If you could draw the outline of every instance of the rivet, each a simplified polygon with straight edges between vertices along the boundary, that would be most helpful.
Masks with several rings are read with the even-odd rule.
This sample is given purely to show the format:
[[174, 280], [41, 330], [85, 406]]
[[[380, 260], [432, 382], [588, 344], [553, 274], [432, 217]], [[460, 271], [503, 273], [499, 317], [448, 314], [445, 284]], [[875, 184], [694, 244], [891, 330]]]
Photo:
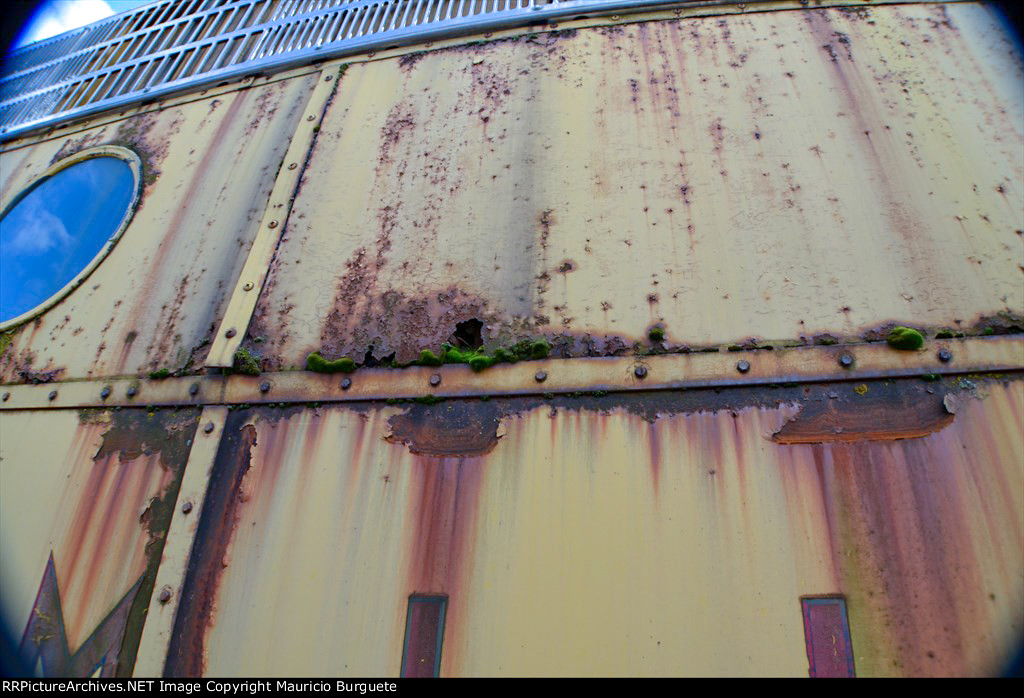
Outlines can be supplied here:
[[547, 373], [544, 371], [536, 371], [535, 378], [536, 382], [544, 382], [547, 378]]
[[182, 506], [182, 511], [184, 514], [188, 514], [193, 510], [193, 505], [191, 501], [186, 501]]
[[325, 77], [325, 82], [329, 82], [330, 81], [333, 79], [333, 75], [328, 75], [326, 76]]
[[138, 391], [136, 387], [134, 386], [130, 386], [126, 391], [126, 395], [130, 398], [135, 396], [136, 395]]
[[48, 397], [51, 401], [57, 398], [58, 395], [58, 391], [54, 390], [50, 392]]
[[950, 350], [946, 348], [939, 349], [938, 356], [939, 360], [945, 363], [952, 360], [953, 356]]
[[263, 382], [260, 386], [260, 391], [261, 393], [265, 393], [269, 392], [271, 386], [269, 382]]
[[746, 360], [740, 360], [736, 365], [736, 369], [741, 373], [747, 373], [751, 367], [750, 363]]
[[244, 284], [243, 289], [245, 291], [249, 291], [253, 289], [253, 283], [249, 282], [248, 282]]
[[439, 385], [441, 382], [441, 376], [435, 373], [430, 376], [429, 381], [430, 385], [435, 386]]
[[315, 120], [316, 117], [313, 115], [308, 115], [307, 117], [307, 121], [311, 121]]
[[172, 593], [170, 587], [163, 587], [159, 593], [158, 599], [161, 604], [165, 604], [171, 599]]
[[854, 358], [849, 354], [844, 353], [840, 356], [838, 361], [840, 365], [844, 368], [851, 368], [854, 364]]
[[277, 220], [272, 220], [268, 225], [269, 228], [272, 229], [276, 228], [279, 224]]
[[204, 429], [204, 433], [208, 434], [212, 433], [214, 429], [214, 424], [211, 422], [209, 422], [205, 425]]
[[197, 395], [199, 391], [199, 383], [192, 383], [189, 388], [188, 391], [191, 396]]
[[105, 400], [109, 397], [111, 393], [111, 388], [108, 386], [106, 386], [101, 390], [100, 395], [101, 399]]
[[236, 330], [233, 328], [230, 329], [225, 332], [225, 335], [228, 339], [233, 338], [236, 334]]
[[10, 397], [10, 393], [9, 392], [5, 392], [2, 396], [2, 401], [6, 402], [7, 401], [8, 401]]
[[341, 382], [341, 387], [343, 390], [347, 390], [351, 387], [352, 383], [351, 379], [349, 378], [344, 378]]
[[641, 379], [645, 378], [648, 372], [647, 368], [641, 364], [634, 369], [634, 373], [636, 377]]
[[293, 163], [295, 162], [288, 164], [288, 168], [289, 170], [293, 170], [297, 168], [297, 163]]

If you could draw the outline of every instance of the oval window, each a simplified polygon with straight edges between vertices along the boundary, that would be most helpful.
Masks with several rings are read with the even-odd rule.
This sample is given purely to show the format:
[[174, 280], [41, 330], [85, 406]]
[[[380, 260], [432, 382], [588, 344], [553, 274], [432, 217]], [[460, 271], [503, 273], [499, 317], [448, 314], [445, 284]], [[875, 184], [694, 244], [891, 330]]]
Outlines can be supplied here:
[[138, 157], [129, 150], [118, 147], [103, 147], [81, 152], [56, 164], [6, 206], [0, 219], [0, 328], [19, 324], [58, 302], [85, 279], [111, 249], [128, 223], [138, 196], [140, 167]]

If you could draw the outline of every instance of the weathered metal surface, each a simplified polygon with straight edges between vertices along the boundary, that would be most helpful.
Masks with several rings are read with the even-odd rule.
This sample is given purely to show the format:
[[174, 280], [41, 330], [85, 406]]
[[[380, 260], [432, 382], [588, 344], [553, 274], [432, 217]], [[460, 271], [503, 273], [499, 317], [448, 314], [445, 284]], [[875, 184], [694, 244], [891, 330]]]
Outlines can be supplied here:
[[969, 328], [998, 311], [1024, 311], [1019, 262], [1024, 205], [1021, 67], [1016, 48], [987, 10], [972, 3], [772, 12], [543, 33], [351, 65], [326, 115], [249, 335], [266, 368], [301, 367], [308, 352], [407, 360], [447, 339], [459, 321], [480, 318], [487, 342], [543, 333], [554, 340], [558, 356], [623, 354], [657, 322], [665, 326], [668, 346], [742, 343], [746, 340], [865, 336], [886, 322]]
[[260, 85], [133, 116], [63, 137], [32, 143], [0, 152], [0, 196], [8, 201], [52, 163], [87, 147], [116, 144], [135, 150], [142, 159], [144, 190], [132, 221], [109, 255], [92, 273], [87, 282], [36, 320], [5, 336], [0, 363], [0, 379], [9, 382], [140, 374], [159, 369], [187, 369], [200, 367], [258, 226], [282, 157], [318, 76], [309, 75]]
[[[896, 351], [884, 344], [785, 348], [771, 351], [679, 354], [537, 361], [497, 365], [477, 374], [464, 365], [374, 369], [361, 369], [347, 376], [295, 371], [249, 376], [209, 376], [144, 380], [134, 379], [65, 382], [57, 384], [3, 386], [0, 410], [57, 409], [72, 407], [218, 404], [300, 403], [437, 397], [579, 393], [601, 391], [640, 391], [682, 388], [831, 381], [857, 381], [871, 378], [1013, 372], [1024, 370], [1024, 340], [1018, 336], [937, 340], [917, 352]], [[851, 368], [842, 368], [839, 359], [844, 355], [855, 359]], [[736, 366], [745, 360], [750, 368], [741, 374]], [[938, 357], [943, 348], [952, 356], [947, 362]], [[646, 370], [643, 379], [636, 375], [639, 368]], [[535, 380], [538, 371], [545, 375], [542, 381]]]
[[[191, 449], [167, 535], [152, 595], [133, 675], [137, 677], [153, 677], [162, 675], [170, 643], [175, 615], [179, 606], [193, 540], [198, 526], [223, 428], [228, 414], [228, 408], [215, 406], [203, 408], [195, 436], [196, 443]], [[162, 601], [161, 593], [169, 597]]]
[[199, 414], [196, 408], [148, 413], [142, 410], [17, 412], [5, 413], [0, 421], [0, 548], [4, 552], [0, 572], [2, 613], [8, 627], [23, 634], [21, 645], [32, 661], [38, 658], [46, 675], [91, 675], [95, 669], [106, 675], [130, 675], [170, 519]]
[[[228, 3], [165, 1], [156, 6], [151, 5], [15, 50], [5, 63], [6, 72], [0, 79], [0, 134], [25, 131], [185, 88], [195, 88], [261, 71], [275, 71], [329, 57], [508, 26], [525, 25], [566, 17], [635, 9], [641, 11], [680, 4], [686, 0], [505, 0], [466, 3], [459, 0], [319, 0], [313, 3], [234, 0]], [[726, 4], [720, 0], [704, 0], [701, 5]]]
[[[230, 414], [215, 478], [200, 528], [191, 565], [213, 571], [187, 588], [194, 606], [179, 613], [177, 641], [188, 645], [173, 673], [396, 675], [401, 669], [410, 594], [448, 595], [440, 675], [804, 675], [809, 671], [800, 598], [840, 594], [846, 597], [858, 675], [974, 675], [997, 671], [1024, 623], [1024, 411], [1024, 381], [945, 380], [834, 386], [703, 390], [622, 395], [449, 401], [438, 405], [243, 409]], [[902, 440], [782, 445], [770, 438], [803, 408], [833, 399], [848, 404], [883, 390], [913, 411], [913, 397], [952, 396], [958, 401], [955, 418], [938, 432]], [[464, 454], [422, 448], [462, 433], [469, 419], [496, 425], [489, 450], [469, 442]]]
[[304, 116], [291, 136], [284, 162], [279, 170], [258, 230], [232, 294], [218, 331], [215, 335], [205, 363], [209, 366], [231, 367], [236, 352], [243, 341], [245, 329], [248, 325], [291, 209], [297, 184], [304, 171], [309, 151], [317, 136], [324, 110], [339, 84], [338, 78], [345, 71], [336, 62], [325, 66], [304, 110]]

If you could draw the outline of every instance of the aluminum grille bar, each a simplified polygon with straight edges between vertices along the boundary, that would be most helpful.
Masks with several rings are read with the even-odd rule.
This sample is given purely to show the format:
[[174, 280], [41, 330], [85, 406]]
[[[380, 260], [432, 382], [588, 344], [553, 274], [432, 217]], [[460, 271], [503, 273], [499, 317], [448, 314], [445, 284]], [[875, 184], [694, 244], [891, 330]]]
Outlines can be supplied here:
[[360, 52], [568, 17], [588, 16], [638, 8], [720, 3], [653, 0], [162, 0], [15, 50], [9, 55], [0, 78], [0, 139], [5, 140], [42, 128], [179, 91]]

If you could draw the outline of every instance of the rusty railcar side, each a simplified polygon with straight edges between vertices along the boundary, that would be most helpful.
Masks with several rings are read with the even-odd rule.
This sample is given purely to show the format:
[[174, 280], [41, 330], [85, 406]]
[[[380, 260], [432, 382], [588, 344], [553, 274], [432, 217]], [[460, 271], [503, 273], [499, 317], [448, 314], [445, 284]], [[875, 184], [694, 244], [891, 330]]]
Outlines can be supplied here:
[[[46, 169], [69, 156], [112, 145], [131, 149], [141, 159], [141, 195], [127, 230], [85, 283], [37, 317], [0, 333], [0, 471], [1, 609], [45, 674], [196, 675], [780, 675], [934, 676], [998, 674], [1024, 626], [1024, 232], [1024, 94], [1019, 46], [988, 7], [975, 3], [776, 3], [642, 8], [345, 55], [131, 105], [7, 140], [0, 149], [0, 194], [6, 207]], [[924, 345], [907, 351], [884, 341], [894, 325], [918, 330]]]

